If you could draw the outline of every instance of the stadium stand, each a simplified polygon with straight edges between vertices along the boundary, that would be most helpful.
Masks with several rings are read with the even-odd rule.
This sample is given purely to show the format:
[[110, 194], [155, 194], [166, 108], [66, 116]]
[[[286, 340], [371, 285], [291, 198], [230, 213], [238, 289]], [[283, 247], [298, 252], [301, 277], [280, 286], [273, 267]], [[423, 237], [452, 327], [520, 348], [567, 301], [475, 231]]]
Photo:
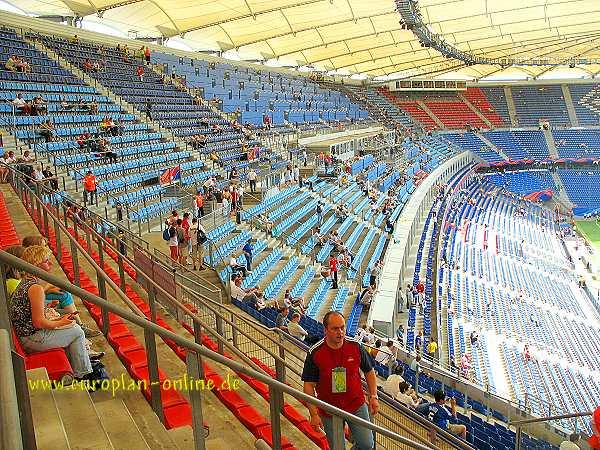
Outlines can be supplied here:
[[511, 87], [511, 91], [517, 114], [519, 126], [537, 127], [541, 121], [548, 121], [553, 126], [571, 126], [570, 121], [567, 113], [567, 109], [560, 85], [528, 86]]
[[443, 135], [447, 140], [464, 149], [467, 149], [472, 151], [482, 158], [489, 162], [495, 162], [504, 161], [504, 158], [501, 156], [491, 148], [486, 145], [478, 136], [472, 133], [466, 133], [460, 134], [448, 133]]
[[556, 193], [557, 187], [553, 179], [551, 173], [547, 170], [541, 169], [539, 170], [531, 170], [519, 172], [509, 172], [494, 174], [487, 177], [489, 181], [509, 191], [514, 192], [520, 195], [525, 195], [549, 189]]
[[585, 130], [576, 129], [572, 130], [553, 130], [552, 135], [560, 158], [595, 158], [600, 157], [600, 133], [595, 130]]
[[511, 122], [504, 90], [502, 87], [482, 87], [481, 91], [485, 96], [490, 103], [494, 111], [499, 115], [505, 126], [509, 126]]
[[597, 187], [600, 180], [600, 171], [596, 170], [562, 169], [558, 169], [558, 174], [564, 185], [569, 199], [576, 205], [573, 209], [574, 214], [582, 216], [600, 208], [600, 200], [597, 194]]
[[257, 127], [263, 126], [263, 116], [268, 113], [272, 125], [282, 125], [287, 122], [297, 125], [316, 123], [322, 120], [329, 122], [366, 119], [369, 112], [361, 109], [340, 92], [323, 88], [304, 77], [292, 77], [280, 73], [237, 67], [231, 64], [211, 63], [197, 59], [181, 58], [162, 53], [154, 55], [158, 63], [165, 64], [167, 76], [174, 73], [185, 78], [188, 87], [202, 88], [205, 99], [221, 99], [223, 112], [231, 113], [240, 112], [240, 123], [248, 123]]
[[599, 123], [599, 115], [600, 111], [593, 101], [597, 91], [597, 85], [593, 84], [569, 84], [568, 88], [570, 92], [573, 104], [580, 126], [597, 126]]
[[[589, 421], [556, 420], [529, 428], [524, 436], [510, 423], [517, 417], [537, 417], [594, 410], [600, 400], [597, 357], [600, 352], [600, 308], [586, 281], [595, 281], [578, 267], [589, 263], [571, 251], [563, 237], [572, 234], [573, 218], [562, 214], [571, 200], [575, 217], [600, 215], [599, 170], [597, 85], [590, 83], [518, 83], [497, 87], [454, 83], [447, 91], [390, 91], [385, 84], [353, 80], [347, 85], [317, 71], [306, 74], [157, 47], [132, 51], [94, 40], [86, 30], [82, 39], [44, 30], [0, 28], [0, 56], [21, 55], [30, 67], [19, 71], [0, 64], [0, 126], [7, 143], [0, 142], [0, 151], [30, 149], [36, 160], [4, 163], [0, 175], [8, 184], [0, 193], [1, 249], [20, 243], [16, 223], [37, 225], [67, 279], [78, 287], [83, 307], [105, 335], [109, 369], [141, 382], [146, 387], [126, 398], [134, 405], [139, 398], [155, 419], [188, 446], [215, 425], [219, 431], [213, 446], [251, 448], [258, 439], [275, 448], [330, 448], [326, 438], [312, 427], [299, 400], [268, 377], [298, 389], [307, 346], [281, 328], [280, 306], [291, 304], [289, 320], [296, 311], [311, 344], [324, 337], [323, 316], [331, 310], [347, 317], [346, 336], [359, 336], [377, 372], [382, 413], [372, 421], [429, 447], [489, 450], [555, 450], [563, 436], [575, 431], [592, 434]], [[186, 258], [164, 257], [163, 218], [170, 209], [195, 212], [191, 198], [210, 176], [215, 178], [214, 197], [207, 195], [207, 209], [214, 211], [231, 186], [244, 185], [250, 167], [262, 174], [261, 188], [238, 205], [213, 212], [207, 220], [202, 272], [186, 267]], [[396, 227], [409, 224], [410, 238], [402, 258], [400, 285], [424, 283], [423, 292], [404, 305], [403, 291], [398, 292], [390, 324], [406, 326], [395, 333], [396, 356], [383, 364], [376, 361], [390, 336], [374, 319], [361, 291], [380, 280], [379, 263], [399, 237]], [[358, 148], [348, 161], [331, 160], [328, 173], [314, 155], [301, 161], [302, 137], [375, 123], [394, 134], [394, 145]], [[451, 422], [466, 427], [466, 440], [449, 434], [418, 408], [400, 402], [381, 387], [397, 365], [418, 398], [429, 403], [440, 389], [461, 408]], [[29, 372], [14, 370], [23, 380], [32, 376], [73, 383], [73, 370], [63, 348], [28, 354], [13, 331], [14, 348]], [[206, 398], [176, 390], [169, 380], [180, 370], [217, 386]], [[102, 205], [76, 205], [87, 170], [98, 176]], [[4, 198], [18, 194], [30, 217], [13, 216]], [[130, 307], [136, 318], [99, 307], [95, 298]], [[52, 173], [35, 182], [34, 164], [52, 170], [63, 186], [49, 188]], [[547, 204], [524, 196], [550, 190], [561, 195]], [[166, 169], [182, 178], [177, 187], [165, 186], [161, 179]], [[49, 439], [45, 425], [36, 417], [34, 439]], [[378, 445], [396, 447], [396, 439], [377, 431]], [[114, 224], [117, 206], [125, 208], [128, 221]], [[176, 246], [185, 256], [190, 246], [185, 233]], [[413, 14], [415, 8], [398, 1], [397, 13]], [[328, 269], [334, 257], [340, 269], [334, 282]], [[20, 95], [30, 104], [18, 111], [13, 100]], [[227, 34], [226, 17], [217, 17], [220, 32]], [[132, 221], [138, 224], [139, 236], [124, 228]], [[240, 293], [240, 289], [263, 292], [256, 298]], [[295, 30], [281, 7], [273, 9]], [[19, 400], [28, 399], [27, 389], [16, 389]], [[303, 48], [302, 56], [310, 69], [312, 56]], [[128, 434], [106, 425], [106, 434]], [[201, 403], [208, 403], [208, 414], [198, 414]], [[573, 110], [582, 128], [572, 128]], [[278, 47], [275, 41], [267, 44], [275, 57]], [[549, 121], [551, 129], [541, 131], [540, 121]], [[253, 244], [252, 257], [247, 258], [246, 242]], [[231, 256], [248, 270], [229, 264]], [[513, 163], [526, 169], [505, 171]], [[428, 343], [439, 343], [429, 356]], [[456, 170], [460, 156], [469, 160]], [[293, 176], [291, 166], [303, 164]], [[521, 128], [506, 130], [512, 121]], [[230, 376], [242, 386], [230, 386]]]
[[507, 123], [490, 102], [485, 93], [481, 88], [475, 87], [468, 87], [464, 93], [465, 98], [482, 113], [487, 120], [495, 127], [502, 127], [507, 125]]
[[[448, 226], [444, 241], [444, 254], [450, 269], [442, 269], [443, 298], [447, 299], [448, 314], [456, 322], [468, 324], [487, 337], [487, 353], [495, 353], [497, 344], [504, 356], [503, 370], [496, 366], [490, 367], [488, 358], [478, 358], [481, 372], [509, 378], [513, 397], [522, 401], [528, 396], [532, 408], [543, 415], [545, 406], [543, 399], [566, 411], [582, 407], [564, 396], [558, 396], [552, 386], [559, 386], [575, 375], [555, 373], [551, 370], [543, 372], [556, 378], [554, 383], [539, 374], [538, 365], [551, 364], [553, 356], [569, 361], [571, 368], [580, 367], [591, 368], [593, 348], [580, 347], [575, 351], [564, 341], [564, 333], [556, 331], [557, 321], [562, 322], [565, 330], [596, 334], [592, 328], [583, 331], [582, 320], [591, 306], [577, 285], [574, 273], [564, 271], [570, 265], [555, 233], [545, 231], [545, 227], [554, 227], [548, 210], [496, 193], [490, 185], [472, 180], [467, 189], [455, 201], [447, 219]], [[470, 350], [463, 344], [468, 328], [459, 326], [448, 329], [454, 336], [457, 359]], [[536, 349], [536, 359], [532, 360], [523, 348], [525, 344]], [[552, 315], [546, 311], [545, 305], [556, 309]], [[511, 337], [510, 342], [498, 337], [502, 336]]]

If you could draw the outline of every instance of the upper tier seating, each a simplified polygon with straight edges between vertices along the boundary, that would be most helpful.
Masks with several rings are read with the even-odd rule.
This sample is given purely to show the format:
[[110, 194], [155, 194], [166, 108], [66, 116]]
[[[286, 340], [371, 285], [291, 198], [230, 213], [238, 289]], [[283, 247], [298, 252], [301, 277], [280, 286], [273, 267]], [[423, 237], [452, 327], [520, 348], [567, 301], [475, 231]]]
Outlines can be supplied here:
[[393, 104], [399, 107], [406, 113], [410, 115], [412, 119], [419, 123], [427, 129], [432, 129], [437, 128], [436, 122], [414, 101], [402, 101], [398, 96], [391, 92], [386, 88], [379, 88], [378, 92], [384, 96]]
[[505, 161], [502, 157], [491, 148], [490, 148], [476, 135], [472, 133], [464, 133], [460, 134], [456, 133], [448, 133], [441, 135], [445, 138], [456, 145], [464, 149], [472, 151], [482, 158], [489, 162], [494, 162]]
[[485, 87], [480, 89], [490, 103], [493, 109], [500, 117], [506, 126], [510, 126], [510, 118], [504, 90], [502, 87]]
[[537, 127], [541, 121], [549, 121], [552, 126], [562, 126], [571, 125], [562, 91], [561, 86], [557, 85], [548, 85], [546, 86], [519, 86], [511, 87], [512, 94], [517, 114], [518, 120], [520, 126], [532, 126]]
[[599, 92], [598, 84], [572, 84], [568, 86], [571, 95], [572, 101], [580, 126], [595, 126], [600, 125], [600, 105], [598, 101], [598, 96]]
[[366, 104], [367, 108], [375, 108], [378, 114], [384, 113], [387, 120], [391, 120], [400, 124], [405, 127], [410, 128], [415, 126], [415, 122], [403, 111], [378, 89], [368, 87], [366, 88], [362, 88], [355, 86], [346, 86], [347, 90], [353, 93], [354, 96], [362, 102]]
[[474, 87], [468, 87], [464, 94], [465, 98], [483, 114], [490, 122], [493, 126], [498, 127], [506, 126], [507, 124], [502, 117], [491, 104], [482, 89]]
[[484, 136], [512, 160], [521, 160], [530, 157], [523, 149], [521, 144], [513, 132], [501, 131], [489, 131], [484, 133]]
[[484, 136], [511, 158], [515, 160], [526, 158], [530, 158], [536, 160], [540, 160], [549, 158], [549, 150], [543, 132], [535, 130], [517, 130], [513, 131], [501, 131], [485, 132]]
[[447, 128], [456, 129], [466, 129], [468, 125], [469, 125], [479, 128], [489, 128], [487, 124], [461, 100], [452, 101], [448, 100], [437, 101], [425, 101], [426, 106], [434, 113]]
[[162, 53], [154, 53], [155, 60], [166, 65], [168, 73], [175, 73], [180, 76], [185, 76], [186, 84], [191, 87], [201, 87], [204, 91], [204, 97], [208, 99], [217, 98], [222, 101], [223, 112], [239, 111], [241, 115], [240, 122], [259, 126], [263, 126], [263, 114], [269, 114], [272, 124], [279, 125], [287, 121], [295, 124], [314, 123], [320, 120], [335, 121], [350, 119], [356, 120], [368, 118], [368, 112], [352, 102], [341, 92], [323, 88], [306, 77], [294, 76], [263, 70], [257, 70], [225, 63], [210, 63], [205, 60], [184, 58]]

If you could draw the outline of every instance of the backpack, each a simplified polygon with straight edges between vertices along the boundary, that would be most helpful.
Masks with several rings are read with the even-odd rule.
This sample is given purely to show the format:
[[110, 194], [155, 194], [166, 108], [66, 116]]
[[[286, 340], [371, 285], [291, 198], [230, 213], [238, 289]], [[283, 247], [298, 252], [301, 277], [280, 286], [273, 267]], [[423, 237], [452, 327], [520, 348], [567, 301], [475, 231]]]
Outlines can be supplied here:
[[89, 382], [88, 389], [89, 392], [93, 392], [100, 388], [104, 380], [108, 380], [110, 379], [108, 374], [103, 363], [99, 361], [95, 360], [91, 362], [92, 368], [92, 372], [85, 376], [88, 384]]
[[316, 212], [318, 213], [322, 213], [323, 211], [323, 209], [321, 205], [317, 205]]
[[187, 243], [186, 242], [185, 234], [184, 230], [176, 230], [178, 242], [179, 245]]
[[197, 234], [197, 244], [200, 245], [204, 244], [208, 239], [205, 233], [200, 229], [198, 229]]
[[170, 227], [168, 227], [163, 231], [162, 236], [163, 240], [168, 241], [169, 241], [171, 236], [170, 233]]

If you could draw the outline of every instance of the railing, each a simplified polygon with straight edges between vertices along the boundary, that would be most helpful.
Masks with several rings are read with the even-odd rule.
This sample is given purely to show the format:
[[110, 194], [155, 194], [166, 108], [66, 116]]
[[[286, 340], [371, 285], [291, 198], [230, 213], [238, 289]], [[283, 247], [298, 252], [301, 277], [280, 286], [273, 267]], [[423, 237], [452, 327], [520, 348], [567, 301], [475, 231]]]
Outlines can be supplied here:
[[538, 423], [551, 422], [567, 419], [573, 419], [575, 424], [574, 432], [577, 433], [581, 427], [578, 428], [578, 423], [581, 417], [591, 416], [593, 414], [592, 410], [587, 412], [582, 412], [565, 414], [539, 418], [527, 419], [510, 422], [510, 425], [516, 426], [516, 435], [515, 450], [521, 450], [522, 444], [522, 436], [523, 428], [529, 425]]
[[[152, 311], [156, 311], [157, 301], [181, 322], [192, 328], [199, 342], [201, 332], [208, 334], [217, 342], [220, 351], [227, 348], [239, 359], [254, 368], [260, 370], [250, 358], [254, 356], [269, 366], [275, 368], [277, 379], [301, 388], [300, 376], [303, 363], [302, 357], [295, 355], [296, 349], [289, 351], [290, 345], [277, 331], [266, 329], [245, 319], [222, 304], [220, 298], [215, 296], [217, 289], [211, 289], [181, 273], [178, 266], [174, 276], [176, 287], [174, 296], [159, 285], [128, 257], [118, 253], [119, 283], [123, 288], [126, 278], [123, 264], [128, 263], [136, 272], [136, 281], [148, 291], [148, 300]], [[71, 248], [81, 252], [79, 244], [69, 235], [65, 227], [26, 185], [17, 183], [16, 186], [26, 204], [47, 232], [50, 222], [60, 231], [56, 233], [58, 245], [62, 241], [61, 233], [71, 242]], [[103, 258], [109, 248], [118, 252], [104, 237], [99, 235], [92, 227], [80, 226], [74, 230], [79, 233], [85, 232], [89, 252], [92, 245], [97, 245], [97, 253]], [[404, 426], [384, 411], [374, 419], [379, 423], [400, 432], [407, 432]], [[425, 443], [429, 430], [434, 429], [431, 424], [407, 412], [412, 420], [420, 420], [423, 432], [411, 437]], [[149, 352], [149, 367], [157, 366], [155, 349], [152, 345], [152, 341], [147, 340], [146, 345]], [[153, 408], [160, 418], [162, 413], [160, 398], [160, 390], [152, 393], [153, 399]], [[400, 448], [393, 432], [391, 437], [389, 433], [377, 434], [379, 440], [395, 443], [394, 448]], [[446, 436], [442, 430], [438, 430], [438, 435], [453, 442], [457, 439], [450, 435]], [[107, 294], [101, 277], [98, 282], [101, 294]], [[81, 290], [71, 291], [82, 298], [87, 299]], [[165, 276], [169, 273], [173, 273], [169, 266], [163, 266]], [[53, 279], [52, 283], [60, 287], [68, 283], [60, 283]], [[109, 331], [109, 321], [105, 320], [105, 334]], [[199, 311], [196, 315], [190, 311], [190, 305]], [[103, 315], [107, 315], [112, 309], [102, 309]], [[75, 265], [77, 263], [77, 254], [72, 251]], [[83, 256], [90, 258], [84, 250]], [[465, 448], [469, 447], [461, 444]]]
[[[0, 266], [4, 274], [9, 266], [30, 274], [99, 307], [106, 318], [111, 313], [142, 328], [146, 339], [153, 405], [160, 407], [160, 383], [158, 377], [158, 365], [155, 341], [156, 337], [173, 341], [187, 350], [186, 366], [188, 376], [193, 379], [201, 379], [202, 360], [206, 358], [228, 367], [237, 373], [244, 374], [266, 384], [269, 388], [270, 399], [269, 407], [272, 431], [273, 448], [279, 450], [281, 446], [281, 409], [285, 393], [302, 402], [311, 404], [333, 416], [333, 450], [341, 450], [345, 448], [343, 427], [345, 421], [356, 423], [399, 445], [405, 445], [411, 448], [426, 450], [431, 447], [391, 432], [387, 429], [360, 418], [334, 407], [249, 367], [210, 350], [197, 343], [182, 337], [109, 302], [55, 276], [2, 251], [0, 255]], [[195, 449], [205, 449], [205, 439], [203, 427], [202, 392], [191, 389], [189, 395], [192, 408]], [[200, 341], [202, 322], [197, 318], [195, 322], [196, 340]], [[0, 301], [6, 314], [6, 293], [4, 285], [0, 291]], [[103, 331], [105, 337], [110, 330], [110, 324], [108, 320], [104, 322]], [[16, 394], [24, 400], [28, 399], [28, 391], [24, 390]], [[24, 371], [19, 371], [13, 375], [23, 379], [27, 376]], [[149, 299], [153, 312], [155, 306], [151, 295]], [[10, 423], [3, 423], [3, 430]]]

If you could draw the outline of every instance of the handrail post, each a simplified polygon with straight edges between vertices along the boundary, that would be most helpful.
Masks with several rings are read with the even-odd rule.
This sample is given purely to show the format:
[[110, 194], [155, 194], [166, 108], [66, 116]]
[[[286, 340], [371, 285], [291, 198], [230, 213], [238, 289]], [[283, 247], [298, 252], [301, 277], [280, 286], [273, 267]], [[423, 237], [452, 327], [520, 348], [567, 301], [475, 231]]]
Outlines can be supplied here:
[[76, 285], [80, 285], [80, 267], [78, 263], [78, 251], [75, 240], [71, 240], [70, 243], [70, 251], [72, 258], [73, 267], [74, 275], [74, 284]]
[[[119, 273], [120, 285], [121, 290], [125, 291], [126, 280], [125, 279], [124, 265], [123, 256], [120, 252], [121, 248], [119, 248], [117, 254], [117, 260]], [[119, 244], [121, 242], [121, 238], [116, 238], [119, 240]]]
[[[221, 316], [219, 315], [215, 315], [216, 327], [217, 331], [220, 336], [225, 337], [224, 332], [223, 320]], [[224, 350], [223, 341], [219, 339], [217, 343], [218, 347], [218, 352], [222, 354]]]
[[521, 450], [522, 430], [522, 428], [519, 424], [516, 428], [515, 441], [515, 450]]
[[345, 446], [344, 425], [344, 420], [340, 416], [334, 415], [332, 417], [332, 425], [333, 431], [332, 440], [333, 448], [330, 450], [344, 450]]
[[[144, 329], [144, 336], [146, 351], [150, 385], [151, 405], [153, 410], [161, 422], [164, 423], [164, 412], [162, 407], [161, 392], [161, 383], [158, 370], [158, 362], [155, 337], [154, 332], [150, 329]], [[151, 302], [151, 306], [155, 303]]]
[[272, 433], [272, 450], [281, 450], [281, 416], [280, 418], [281, 405], [283, 401], [283, 397], [282, 392], [277, 389], [272, 385], [269, 388], [269, 401], [270, 417]]
[[204, 450], [205, 448], [204, 422], [202, 408], [202, 393], [195, 385], [197, 380], [201, 380], [203, 377], [201, 373], [202, 360], [200, 355], [192, 351], [188, 351], [186, 357], [187, 372], [190, 382], [189, 397], [192, 410], [192, 426], [194, 438], [194, 448], [197, 450]]
[[18, 408], [20, 415], [20, 428], [23, 447], [27, 449], [36, 450], [37, 448], [35, 437], [34, 426], [30, 401], [29, 396], [29, 388], [26, 376], [16, 376], [16, 374], [23, 375], [26, 373], [25, 361], [22, 357], [14, 352], [11, 352], [15, 386], [17, 393], [17, 398]]

